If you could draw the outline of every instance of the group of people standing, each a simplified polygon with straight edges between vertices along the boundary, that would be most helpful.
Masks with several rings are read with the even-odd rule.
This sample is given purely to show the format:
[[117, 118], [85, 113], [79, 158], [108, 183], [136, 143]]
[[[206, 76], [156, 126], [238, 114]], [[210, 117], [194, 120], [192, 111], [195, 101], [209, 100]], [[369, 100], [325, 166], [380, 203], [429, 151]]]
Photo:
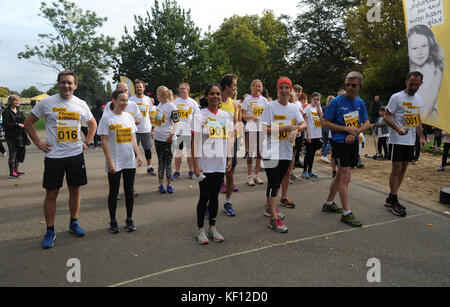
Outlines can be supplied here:
[[[288, 77], [281, 77], [277, 84], [278, 99], [270, 102], [262, 96], [263, 85], [260, 80], [253, 81], [251, 87], [252, 93], [241, 104], [236, 99], [238, 76], [226, 74], [219, 82], [208, 85], [199, 103], [189, 97], [189, 83], [181, 83], [179, 90], [181, 97], [175, 100], [171, 91], [166, 86], [160, 86], [157, 91], [158, 105], [144, 95], [145, 83], [141, 81], [136, 82], [136, 96], [129, 98], [127, 84], [119, 83], [98, 125], [86, 103], [73, 95], [78, 85], [77, 77], [72, 71], [63, 71], [58, 76], [59, 94], [44, 99], [34, 108], [23, 124], [31, 139], [38, 148], [46, 153], [43, 186], [46, 191], [44, 206], [47, 230], [41, 245], [45, 249], [53, 247], [56, 236], [54, 225], [56, 210], [56, 199], [65, 175], [69, 189], [70, 231], [80, 238], [86, 234], [77, 221], [80, 208], [80, 187], [87, 184], [86, 170], [83, 152], [97, 133], [101, 137], [109, 186], [108, 206], [110, 217], [109, 232], [115, 233], [121, 232], [115, 217], [121, 176], [124, 181], [127, 217], [126, 230], [130, 232], [137, 230], [132, 218], [135, 194], [134, 187], [136, 168], [142, 166], [143, 162], [138, 146], [143, 145], [149, 175], [155, 175], [152, 165], [151, 146], [153, 138], [158, 156], [158, 191], [162, 194], [175, 192], [171, 181], [180, 178], [181, 152], [185, 147], [189, 155], [189, 177], [199, 182], [199, 199], [197, 205], [197, 243], [224, 242], [224, 237], [216, 228], [219, 205], [219, 194], [222, 188], [227, 193], [223, 211], [229, 216], [235, 216], [236, 212], [231, 203], [231, 196], [235, 190], [234, 173], [237, 163], [238, 138], [245, 136], [248, 152], [248, 182], [250, 186], [265, 183], [259, 172], [263, 165], [267, 179], [265, 215], [269, 218], [268, 228], [284, 234], [289, 230], [282, 221], [287, 217], [276, 208], [280, 187], [282, 191], [280, 204], [287, 208], [295, 208], [294, 203], [287, 198], [287, 189], [296, 154], [295, 149], [301, 135], [306, 139], [305, 178], [318, 176], [312, 171], [315, 153], [322, 147], [322, 127], [331, 131], [333, 159], [337, 168], [323, 212], [341, 213], [341, 221], [355, 227], [362, 227], [362, 222], [357, 219], [350, 208], [348, 191], [352, 169], [358, 162], [359, 145], [358, 136], [370, 126], [364, 101], [357, 95], [363, 83], [363, 75], [353, 71], [345, 78], [345, 93], [331, 100], [325, 112], [321, 110], [319, 93], [312, 93], [309, 105], [297, 101], [292, 82]], [[421, 126], [420, 113], [420, 98], [414, 96], [423, 78], [419, 72], [408, 75], [407, 90], [394, 95], [386, 110], [386, 121], [390, 128], [391, 151], [394, 158], [391, 180], [391, 193], [385, 204], [395, 215], [406, 216], [406, 209], [400, 205], [396, 196], [408, 164], [410, 140]], [[47, 141], [43, 143], [37, 135], [34, 125], [40, 118], [45, 118]], [[80, 129], [82, 121], [88, 125], [85, 143], [80, 140]], [[341, 197], [342, 209], [334, 201], [337, 193]], [[205, 219], [209, 219], [209, 229], [204, 229]], [[176, 173], [172, 174], [174, 152]], [[257, 161], [253, 176], [253, 160]], [[242, 123], [243, 118], [246, 122], [245, 132]], [[164, 187], [164, 177], [168, 183]]]

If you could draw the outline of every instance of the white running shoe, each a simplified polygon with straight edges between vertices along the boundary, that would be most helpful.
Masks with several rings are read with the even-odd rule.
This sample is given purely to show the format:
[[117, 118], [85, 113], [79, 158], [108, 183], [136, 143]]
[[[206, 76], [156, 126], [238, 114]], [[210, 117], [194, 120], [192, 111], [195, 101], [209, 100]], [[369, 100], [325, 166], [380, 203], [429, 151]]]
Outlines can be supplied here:
[[216, 243], [220, 243], [224, 241], [224, 237], [219, 233], [218, 232], [216, 228], [214, 227], [215, 228], [210, 228], [208, 231], [208, 238], [213, 239]]
[[255, 186], [255, 183], [252, 176], [248, 176], [248, 183], [247, 181], [248, 186]]
[[271, 229], [280, 233], [286, 233], [288, 232], [288, 228], [282, 223], [281, 219], [273, 220], [271, 219], [268, 226]]
[[260, 176], [254, 176], [254, 182], [259, 185], [260, 185], [264, 184], [264, 181], [263, 180], [258, 177]]
[[332, 163], [331, 162], [327, 157], [322, 156], [320, 159], [322, 161], [328, 164]]
[[[286, 216], [280, 212], [276, 208], [276, 213], [278, 218], [281, 220], [285, 219]], [[266, 205], [266, 209], [264, 213], [264, 214], [266, 217], [270, 217], [272, 216], [268, 207]]]
[[198, 239], [198, 243], [202, 245], [205, 245], [209, 243], [208, 239], [205, 232], [203, 228], [199, 230], [198, 231], [197, 235]]

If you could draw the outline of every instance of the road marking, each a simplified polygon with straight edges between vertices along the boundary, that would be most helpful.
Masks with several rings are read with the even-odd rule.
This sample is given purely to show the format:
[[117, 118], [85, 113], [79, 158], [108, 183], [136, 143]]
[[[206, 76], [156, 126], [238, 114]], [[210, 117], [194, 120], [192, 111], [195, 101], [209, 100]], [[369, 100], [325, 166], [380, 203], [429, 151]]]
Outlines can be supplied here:
[[328, 237], [335, 235], [357, 231], [362, 229], [366, 229], [375, 227], [399, 222], [418, 217], [426, 215], [429, 215], [429, 213], [423, 213], [421, 214], [413, 215], [400, 219], [392, 220], [368, 225], [361, 228], [353, 228], [320, 235], [313, 236], [290, 241], [283, 242], [255, 249], [241, 252], [208, 260], [206, 261], [192, 264], [169, 269], [127, 281], [110, 286], [111, 287], [119, 287], [154, 277], [177, 271], [191, 268], [204, 265], [209, 264], [223, 260], [248, 254], [259, 252], [264, 250], [281, 246], [290, 245], [302, 242], [321, 238]]

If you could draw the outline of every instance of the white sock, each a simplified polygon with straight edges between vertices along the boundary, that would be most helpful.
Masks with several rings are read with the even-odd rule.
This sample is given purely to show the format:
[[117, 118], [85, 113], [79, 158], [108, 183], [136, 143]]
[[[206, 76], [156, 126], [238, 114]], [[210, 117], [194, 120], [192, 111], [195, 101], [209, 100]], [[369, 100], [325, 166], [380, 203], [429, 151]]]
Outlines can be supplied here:
[[346, 211], [345, 210], [343, 214], [345, 215], [343, 216], [346, 216], [352, 213], [352, 211], [350, 210]]
[[231, 198], [226, 198], [226, 203], [231, 203]]
[[330, 206], [334, 204], [334, 201], [327, 201], [327, 205]]
[[148, 165], [148, 169], [153, 168], [151, 164], [149, 167]]

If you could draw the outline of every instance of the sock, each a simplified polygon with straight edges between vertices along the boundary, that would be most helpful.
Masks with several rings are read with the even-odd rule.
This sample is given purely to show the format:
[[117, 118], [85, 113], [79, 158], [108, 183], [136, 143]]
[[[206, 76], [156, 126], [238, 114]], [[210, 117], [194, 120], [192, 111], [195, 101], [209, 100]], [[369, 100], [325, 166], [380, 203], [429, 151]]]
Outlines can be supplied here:
[[151, 164], [150, 166], [146, 167], [149, 169], [153, 168]]
[[345, 210], [343, 214], [345, 215], [343, 216], [347, 216], [353, 212], [350, 210], [346, 211]]
[[70, 220], [70, 224], [71, 224], [77, 221], [77, 218], [71, 218]]
[[330, 206], [334, 204], [334, 201], [327, 201], [327, 205]]
[[393, 200], [397, 200], [397, 195], [394, 195], [390, 193], [389, 196], [389, 198], [387, 199]]
[[231, 198], [226, 198], [226, 203], [231, 203]]
[[55, 229], [54, 226], [50, 226], [52, 227], [47, 227], [47, 231], [53, 231], [54, 233]]

